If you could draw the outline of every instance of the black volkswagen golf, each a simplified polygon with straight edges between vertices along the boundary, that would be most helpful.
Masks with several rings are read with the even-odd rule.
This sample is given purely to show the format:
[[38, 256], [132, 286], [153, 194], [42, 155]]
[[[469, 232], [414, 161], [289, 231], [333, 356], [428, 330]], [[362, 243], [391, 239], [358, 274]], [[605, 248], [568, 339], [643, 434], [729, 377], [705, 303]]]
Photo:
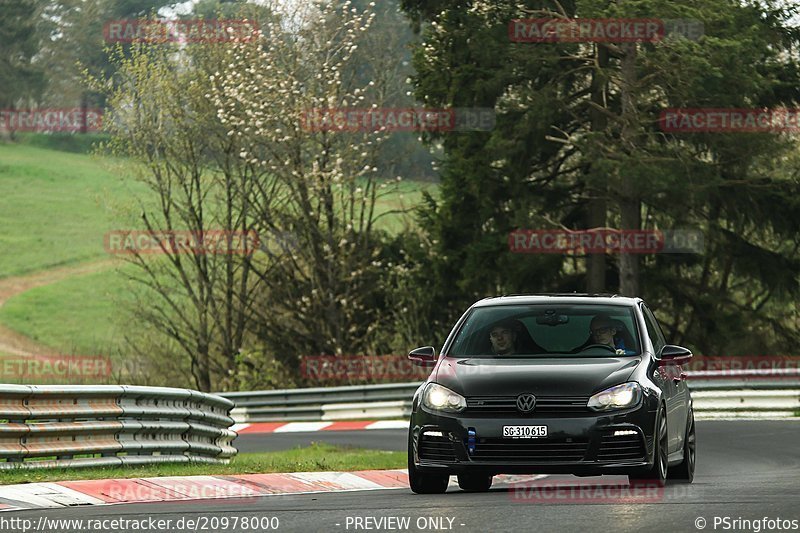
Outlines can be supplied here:
[[415, 349], [408, 356], [417, 364], [434, 366], [430, 376], [414, 394], [409, 432], [408, 465], [411, 490], [417, 493], [445, 493], [451, 475], [457, 475], [460, 488], [470, 491], [488, 491], [495, 473], [552, 473], [580, 475], [626, 474], [633, 483], [664, 483], [667, 477], [691, 483], [695, 466], [695, 430], [692, 402], [683, 371], [693, 354], [687, 349], [667, 344], [658, 322], [641, 299], [602, 295], [525, 295], [484, 299], [472, 305], [454, 326], [438, 357], [431, 346]]

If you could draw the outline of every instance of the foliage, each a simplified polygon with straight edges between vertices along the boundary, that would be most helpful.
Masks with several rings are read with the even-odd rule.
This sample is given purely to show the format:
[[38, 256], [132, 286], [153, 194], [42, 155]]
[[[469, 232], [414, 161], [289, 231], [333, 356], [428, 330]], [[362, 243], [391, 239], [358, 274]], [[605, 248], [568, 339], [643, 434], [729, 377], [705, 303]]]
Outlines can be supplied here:
[[37, 18], [41, 10], [35, 0], [1, 0], [0, 5], [0, 50], [4, 51], [0, 57], [0, 109], [9, 109], [21, 99], [35, 99], [42, 93], [45, 82], [44, 74], [37, 66], [34, 59], [39, 49], [41, 36], [37, 31]]
[[[435, 246], [430, 295], [447, 322], [476, 297], [507, 292], [586, 291], [592, 257], [515, 256], [507, 250], [506, 235], [515, 228], [587, 228], [600, 226], [652, 229], [697, 228], [704, 232], [706, 249], [703, 255], [608, 256], [600, 274], [601, 288], [645, 297], [656, 309], [674, 342], [683, 342], [704, 352], [735, 352], [743, 348], [769, 354], [799, 340], [794, 317], [786, 313], [800, 292], [800, 258], [796, 244], [798, 179], [795, 137], [776, 134], [666, 134], [657, 128], [660, 110], [671, 107], [797, 107], [800, 67], [796, 53], [799, 33], [791, 21], [793, 8], [719, 0], [696, 2], [604, 2], [588, 0], [562, 4], [547, 2], [405, 0], [402, 6], [417, 23], [423, 40], [414, 52], [416, 98], [434, 105], [494, 107], [498, 115], [495, 131], [441, 135], [446, 156], [442, 168], [442, 200], [428, 204], [421, 220]], [[696, 41], [678, 37], [633, 45], [578, 43], [511, 43], [507, 26], [511, 19], [565, 15], [569, 17], [622, 18], [649, 17], [694, 19], [703, 22], [706, 34]]]
[[[394, 191], [397, 182], [378, 177], [376, 159], [386, 135], [376, 132], [322, 132], [303, 124], [301, 117], [312, 109], [383, 105], [389, 79], [383, 82], [352, 76], [354, 56], [374, 15], [333, 5], [306, 6], [289, 15], [270, 5], [244, 8], [238, 16], [259, 19], [260, 37], [229, 42], [188, 44], [178, 53], [171, 48], [140, 45], [116, 54], [117, 75], [94, 81], [95, 90], [106, 90], [113, 112], [109, 121], [115, 153], [125, 154], [141, 164], [139, 178], [158, 201], [143, 207], [141, 229], [151, 232], [190, 230], [204, 234], [215, 229], [258, 234], [262, 245], [252, 254], [167, 254], [161, 261], [135, 253], [130, 260], [141, 272], [132, 278], [146, 288], [137, 307], [137, 316], [164, 333], [188, 358], [197, 388], [207, 390], [249, 383], [270, 363], [297, 373], [303, 355], [374, 353], [387, 349], [380, 330], [386, 323], [386, 292], [381, 292], [387, 235], [377, 224], [392, 211], [377, 212], [378, 202]], [[358, 65], [370, 56], [362, 51]], [[379, 56], [387, 51], [378, 47], [373, 52]]]

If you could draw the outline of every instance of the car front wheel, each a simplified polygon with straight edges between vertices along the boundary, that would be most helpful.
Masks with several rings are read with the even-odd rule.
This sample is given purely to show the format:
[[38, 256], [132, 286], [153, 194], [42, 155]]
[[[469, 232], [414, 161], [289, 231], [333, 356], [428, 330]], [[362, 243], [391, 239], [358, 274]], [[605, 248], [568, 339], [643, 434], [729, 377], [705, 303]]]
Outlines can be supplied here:
[[654, 440], [654, 457], [653, 466], [644, 472], [629, 474], [629, 485], [642, 486], [640, 485], [664, 487], [666, 481], [668, 469], [668, 440], [666, 411], [662, 407], [657, 423], [657, 428], [656, 437]]
[[419, 494], [441, 494], [446, 492], [449, 482], [449, 475], [445, 474], [425, 473], [420, 472], [416, 467], [414, 461], [414, 452], [411, 428], [409, 428], [408, 447], [408, 470], [409, 484], [412, 492]]
[[696, 442], [695, 425], [693, 411], [690, 409], [688, 418], [683, 450], [684, 454], [683, 462], [669, 469], [669, 478], [677, 480], [684, 483], [692, 483], [694, 475], [696, 460]]

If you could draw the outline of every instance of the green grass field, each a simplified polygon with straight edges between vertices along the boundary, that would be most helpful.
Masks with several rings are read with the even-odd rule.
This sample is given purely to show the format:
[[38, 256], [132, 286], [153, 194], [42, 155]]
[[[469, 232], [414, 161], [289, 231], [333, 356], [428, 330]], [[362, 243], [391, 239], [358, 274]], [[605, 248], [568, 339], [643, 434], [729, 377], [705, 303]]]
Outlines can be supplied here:
[[85, 479], [99, 479], [207, 475], [224, 475], [289, 472], [330, 471], [349, 471], [379, 469], [397, 469], [406, 467], [407, 457], [405, 452], [372, 450], [335, 446], [324, 443], [313, 443], [308, 447], [299, 447], [284, 451], [272, 452], [239, 454], [227, 465], [187, 464], [165, 464], [102, 468], [90, 467], [75, 469], [55, 469], [4, 471], [0, 477], [0, 485]]
[[68, 278], [54, 284], [33, 288], [12, 299], [0, 309], [0, 320], [4, 325], [22, 333], [42, 344], [56, 348], [63, 354], [106, 355], [119, 345], [126, 322], [126, 308], [124, 304], [131, 300], [131, 294], [125, 278], [116, 267], [105, 271]]
[[[28, 274], [60, 267], [109, 260], [103, 241], [106, 231], [135, 227], [138, 198], [147, 198], [145, 187], [129, 175], [130, 164], [122, 160], [51, 149], [41, 146], [56, 142], [48, 139], [32, 138], [21, 144], [0, 144], [0, 279]], [[123, 303], [130, 300], [130, 291], [119, 268], [131, 268], [123, 265], [84, 275], [69, 277], [51, 284], [34, 288], [10, 299], [0, 310], [0, 323], [64, 354], [113, 355], [124, 352], [122, 326], [129, 333], [132, 328]], [[423, 186], [435, 191], [435, 185], [404, 181], [394, 193], [381, 199], [377, 209], [378, 213], [411, 208], [419, 202]], [[409, 215], [390, 215], [379, 220], [379, 226], [393, 233], [414, 222]], [[57, 147], [64, 149], [66, 140], [58, 140]], [[70, 149], [78, 149], [87, 144], [76, 147], [73, 142], [66, 145]]]
[[60, 266], [104, 259], [108, 257], [103, 248], [103, 235], [108, 231], [116, 228], [120, 210], [131, 207], [133, 195], [143, 193], [145, 187], [114, 172], [112, 165], [120, 165], [118, 161], [24, 145], [0, 145], [0, 274], [0, 278], [25, 274]]

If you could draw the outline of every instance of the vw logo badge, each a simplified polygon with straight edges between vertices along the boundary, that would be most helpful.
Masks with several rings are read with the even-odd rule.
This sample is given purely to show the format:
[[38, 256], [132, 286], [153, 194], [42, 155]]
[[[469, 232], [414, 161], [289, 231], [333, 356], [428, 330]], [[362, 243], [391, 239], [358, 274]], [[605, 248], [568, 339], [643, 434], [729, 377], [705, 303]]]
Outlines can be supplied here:
[[516, 405], [518, 410], [523, 413], [529, 413], [533, 411], [535, 407], [536, 403], [536, 397], [532, 394], [526, 393], [518, 396], [516, 401]]

